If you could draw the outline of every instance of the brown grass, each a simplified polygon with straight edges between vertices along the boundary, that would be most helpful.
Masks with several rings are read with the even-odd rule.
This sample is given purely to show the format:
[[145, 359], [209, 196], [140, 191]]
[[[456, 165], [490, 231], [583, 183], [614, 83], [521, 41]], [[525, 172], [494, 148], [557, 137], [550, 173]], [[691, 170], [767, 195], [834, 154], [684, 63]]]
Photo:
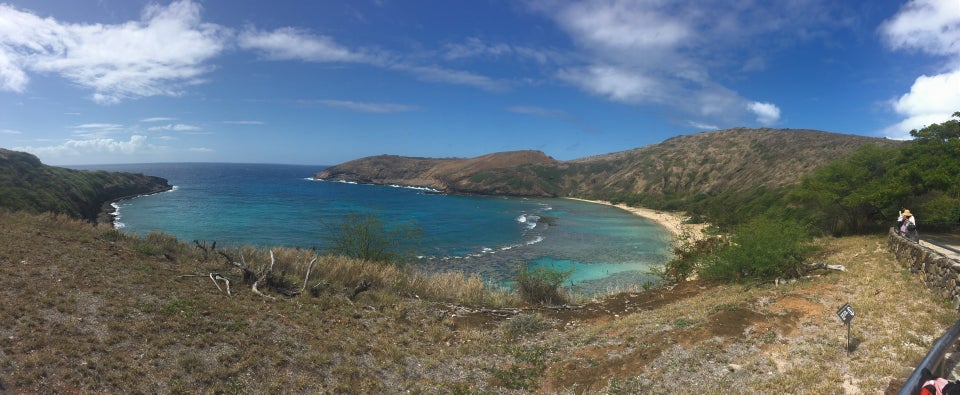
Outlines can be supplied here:
[[[485, 393], [668, 393], [680, 388], [692, 393], [789, 393], [882, 392], [918, 361], [932, 341], [957, 317], [950, 304], [926, 291], [922, 284], [893, 261], [881, 237], [858, 237], [824, 241], [830, 250], [820, 260], [848, 266], [848, 273], [831, 272], [779, 286], [710, 285], [693, 281], [674, 288], [618, 294], [596, 300], [576, 310], [556, 311], [528, 307], [519, 315], [504, 313], [506, 307], [521, 307], [515, 295], [486, 287], [480, 279], [457, 274], [427, 275], [408, 267], [387, 266], [321, 256], [305, 284], [319, 291], [290, 298], [279, 296], [273, 301], [254, 295], [223, 259], [158, 234], [140, 238], [56, 216], [0, 213], [0, 361], [0, 392], [19, 393]], [[295, 286], [301, 286], [313, 251], [275, 249], [276, 268]], [[846, 356], [846, 331], [833, 312], [847, 301], [858, 311], [853, 324], [854, 352]], [[234, 281], [232, 298], [217, 290], [209, 278], [179, 275], [222, 272]], [[269, 263], [267, 250], [244, 249], [243, 257], [253, 269]], [[345, 290], [364, 278], [374, 285], [351, 300]], [[495, 313], [468, 312], [494, 308]]]

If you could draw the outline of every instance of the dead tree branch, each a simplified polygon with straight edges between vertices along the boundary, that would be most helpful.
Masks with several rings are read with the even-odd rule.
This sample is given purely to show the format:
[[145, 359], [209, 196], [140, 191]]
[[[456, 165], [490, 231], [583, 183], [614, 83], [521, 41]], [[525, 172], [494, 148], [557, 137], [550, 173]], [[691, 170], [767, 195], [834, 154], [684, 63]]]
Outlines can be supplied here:
[[179, 276], [179, 278], [194, 277], [207, 277], [212, 280], [219, 291], [223, 292], [225, 290], [220, 287], [218, 281], [224, 281], [226, 288], [226, 293], [231, 297], [230, 284], [230, 280], [226, 277], [218, 273], [212, 272], [206, 275], [202, 274], [188, 274]]
[[[270, 256], [271, 262], [268, 270], [262, 273], [256, 281], [252, 285], [252, 292], [260, 296], [268, 299], [275, 300], [274, 296], [270, 296], [262, 293], [258, 288], [258, 284], [265, 279], [271, 274], [275, 264], [275, 260], [274, 255], [272, 250], [270, 250]], [[242, 253], [241, 256], [242, 259]]]
[[354, 299], [360, 293], [370, 289], [373, 285], [372, 281], [368, 279], [365, 279], [360, 281], [356, 287], [355, 286], [350, 295], [349, 299]]
[[315, 256], [309, 263], [300, 293], [302, 293], [305, 291], [313, 265], [318, 260], [319, 256]]

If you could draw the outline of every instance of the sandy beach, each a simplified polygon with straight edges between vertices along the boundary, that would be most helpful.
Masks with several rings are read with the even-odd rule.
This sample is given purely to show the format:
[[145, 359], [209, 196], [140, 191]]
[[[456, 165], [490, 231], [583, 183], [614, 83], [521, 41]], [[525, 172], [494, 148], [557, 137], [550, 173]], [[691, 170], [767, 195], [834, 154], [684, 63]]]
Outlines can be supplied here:
[[567, 198], [567, 199], [598, 204], [603, 204], [619, 208], [634, 214], [651, 220], [659, 224], [668, 230], [676, 237], [682, 236], [685, 232], [695, 239], [700, 239], [704, 237], [702, 231], [708, 224], [690, 224], [684, 223], [687, 217], [679, 213], [667, 212], [645, 208], [631, 207], [624, 204], [616, 204], [606, 201], [581, 199], [577, 198]]

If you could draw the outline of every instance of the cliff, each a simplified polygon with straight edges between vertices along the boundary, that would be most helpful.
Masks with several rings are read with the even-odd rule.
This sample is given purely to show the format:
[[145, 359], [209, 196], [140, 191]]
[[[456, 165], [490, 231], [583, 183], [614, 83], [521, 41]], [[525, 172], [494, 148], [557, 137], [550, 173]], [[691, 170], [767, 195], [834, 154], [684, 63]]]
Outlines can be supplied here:
[[64, 214], [90, 221], [97, 221], [104, 210], [104, 206], [119, 199], [169, 190], [171, 186], [164, 178], [128, 173], [76, 170], [44, 165], [38, 158], [30, 154], [0, 148], [0, 208], [17, 211], [21, 210], [35, 213], [50, 212]]

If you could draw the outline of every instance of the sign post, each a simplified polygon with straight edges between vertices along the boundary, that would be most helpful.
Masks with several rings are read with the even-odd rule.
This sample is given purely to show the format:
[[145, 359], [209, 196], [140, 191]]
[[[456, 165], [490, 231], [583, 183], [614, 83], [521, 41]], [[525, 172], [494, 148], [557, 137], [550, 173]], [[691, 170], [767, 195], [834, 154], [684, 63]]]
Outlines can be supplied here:
[[849, 303], [845, 303], [837, 312], [838, 317], [847, 325], [847, 353], [849, 357], [851, 350], [850, 330], [851, 323], [855, 315], [855, 313], [852, 307]]

